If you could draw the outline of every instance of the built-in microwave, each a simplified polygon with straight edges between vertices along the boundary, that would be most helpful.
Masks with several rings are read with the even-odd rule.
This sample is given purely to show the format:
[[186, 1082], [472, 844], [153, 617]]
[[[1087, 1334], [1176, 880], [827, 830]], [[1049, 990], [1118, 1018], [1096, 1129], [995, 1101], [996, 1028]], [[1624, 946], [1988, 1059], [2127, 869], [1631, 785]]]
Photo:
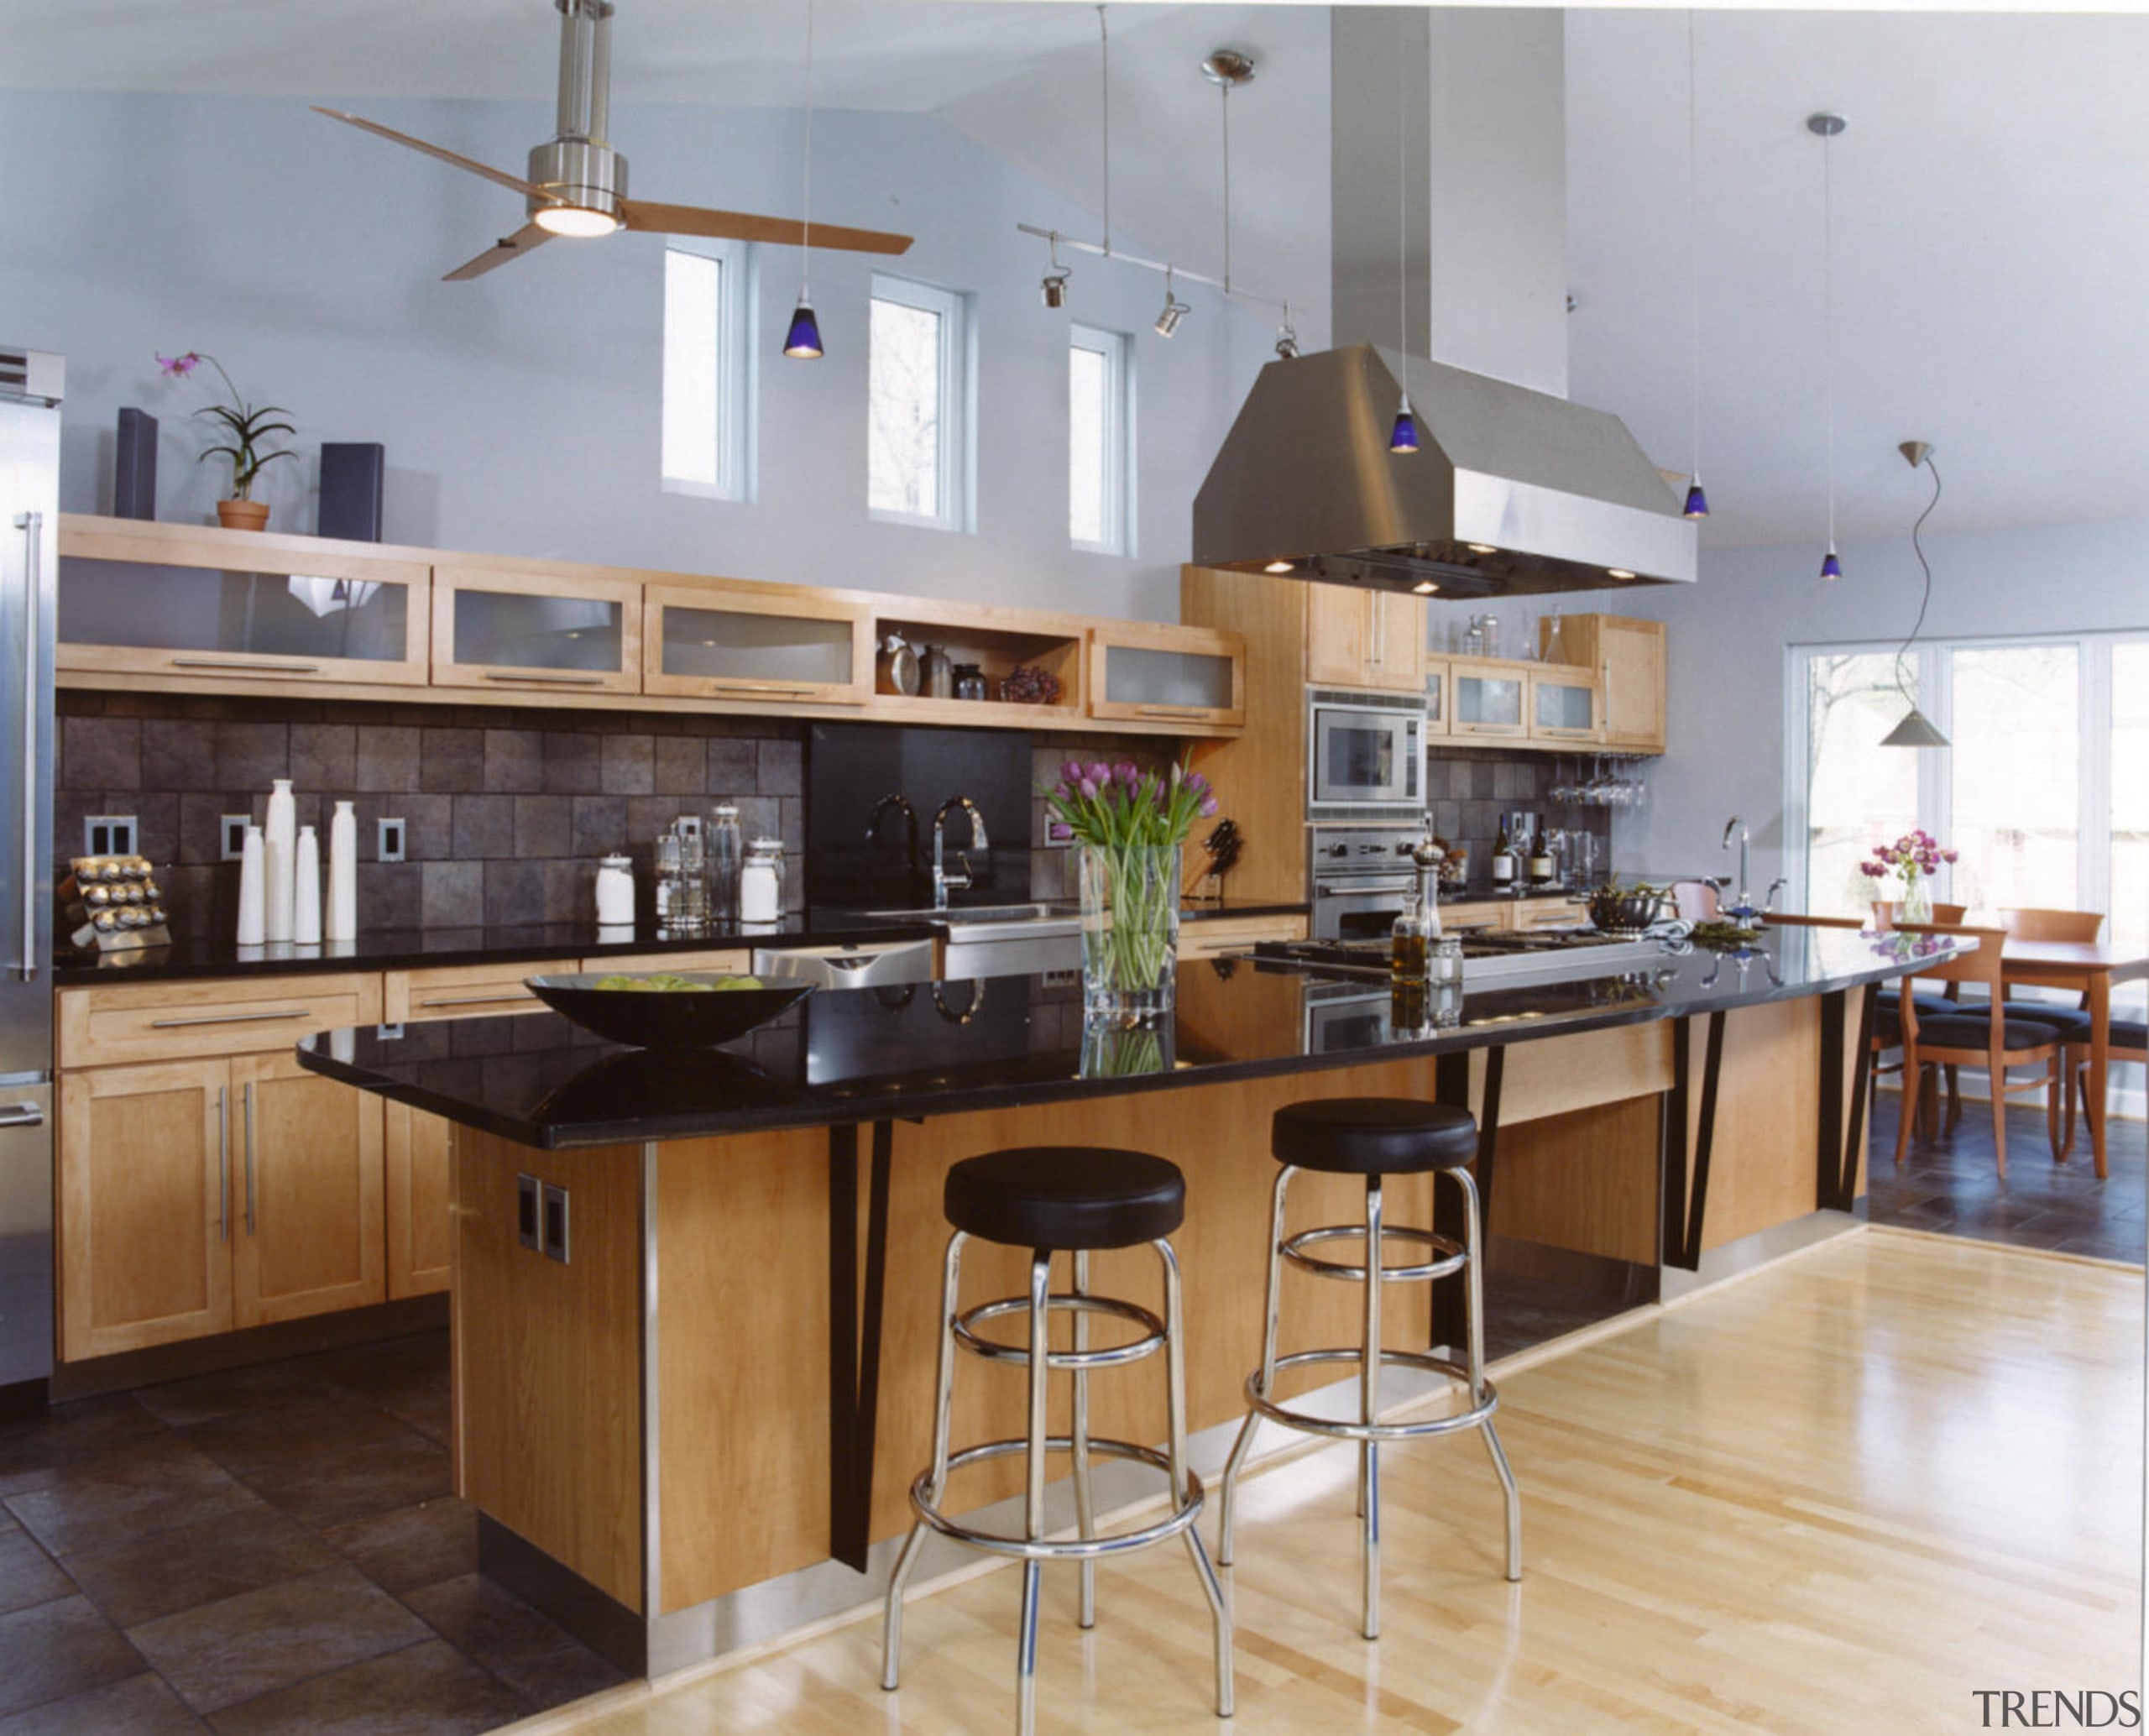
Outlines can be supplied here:
[[[1341, 693], [1315, 689], [1309, 693], [1307, 790], [1310, 817], [1413, 818], [1422, 812], [1425, 711], [1422, 696]], [[1393, 810], [1393, 814], [1376, 814], [1373, 810]]]

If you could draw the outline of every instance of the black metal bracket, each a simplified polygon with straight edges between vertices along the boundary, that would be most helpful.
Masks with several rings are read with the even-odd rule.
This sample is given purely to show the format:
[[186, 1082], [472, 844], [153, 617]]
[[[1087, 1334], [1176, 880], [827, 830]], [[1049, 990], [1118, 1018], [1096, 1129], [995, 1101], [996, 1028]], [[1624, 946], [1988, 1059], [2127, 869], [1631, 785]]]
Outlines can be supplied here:
[[[1481, 1253], [1490, 1236], [1491, 1211], [1503, 1077], [1504, 1045], [1488, 1047], [1482, 1100], [1479, 1109], [1477, 1179], [1479, 1195]], [[1433, 1283], [1429, 1342], [1433, 1346], [1461, 1344], [1467, 1328], [1466, 1295], [1462, 1273]], [[1456, 1050], [1436, 1057], [1434, 1095], [1439, 1103], [1467, 1110], [1470, 1103], [1469, 1053]], [[1464, 1231], [1461, 1198], [1458, 1189], [1435, 1186], [1433, 1232], [1460, 1243]]]
[[1688, 1126], [1692, 1090], [1691, 1018], [1681, 1017], [1673, 1021], [1673, 1084], [1660, 1100], [1660, 1135], [1662, 1219], [1662, 1263], [1689, 1271], [1698, 1271], [1712, 1156], [1726, 1016], [1718, 1013], [1702, 1015], [1707, 1022], [1702, 1072], [1699, 1118], [1693, 1132], [1690, 1185]]
[[829, 1503], [830, 1556], [860, 1572], [865, 1572], [870, 1544], [885, 1294], [893, 1123], [884, 1119], [874, 1122], [862, 1270], [858, 1228], [859, 1184], [858, 1129], [855, 1124], [830, 1127], [829, 1135]]
[[[1821, 996], [1821, 1046], [1816, 1196], [1816, 1209], [1851, 1211], [1854, 1207], [1866, 1136], [1865, 1113], [1870, 1091], [1874, 1030], [1880, 984], [1867, 984], [1860, 996], [1854, 1073], [1849, 1094], [1848, 1131], [1844, 1124], [1843, 1080], [1848, 991]], [[1906, 1080], [1905, 1114], [1911, 1113], [1913, 1094]]]

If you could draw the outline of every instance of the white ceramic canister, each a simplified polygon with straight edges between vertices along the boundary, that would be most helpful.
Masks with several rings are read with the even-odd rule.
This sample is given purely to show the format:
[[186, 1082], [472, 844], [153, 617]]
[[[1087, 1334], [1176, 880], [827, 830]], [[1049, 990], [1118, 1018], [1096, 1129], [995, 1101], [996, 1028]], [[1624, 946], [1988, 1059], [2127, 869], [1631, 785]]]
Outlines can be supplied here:
[[745, 923], [773, 923], [780, 920], [783, 909], [783, 861], [782, 840], [774, 839], [756, 839], [748, 844], [741, 871], [739, 907], [739, 918]]
[[263, 830], [264, 846], [264, 939], [270, 943], [288, 942], [293, 939], [295, 835], [295, 810], [290, 779], [273, 779]]
[[330, 942], [347, 942], [357, 939], [357, 829], [353, 802], [341, 801], [336, 803], [329, 834], [328, 889], [324, 923], [325, 937]]
[[294, 853], [293, 940], [298, 944], [319, 944], [322, 938], [322, 912], [318, 840], [313, 825], [301, 827]]
[[239, 946], [260, 946], [264, 941], [264, 845], [261, 828], [248, 824], [244, 830], [240, 862], [240, 878], [236, 941]]
[[596, 920], [604, 926], [631, 925], [635, 917], [635, 892], [631, 860], [625, 855], [614, 855], [601, 859], [595, 881]]

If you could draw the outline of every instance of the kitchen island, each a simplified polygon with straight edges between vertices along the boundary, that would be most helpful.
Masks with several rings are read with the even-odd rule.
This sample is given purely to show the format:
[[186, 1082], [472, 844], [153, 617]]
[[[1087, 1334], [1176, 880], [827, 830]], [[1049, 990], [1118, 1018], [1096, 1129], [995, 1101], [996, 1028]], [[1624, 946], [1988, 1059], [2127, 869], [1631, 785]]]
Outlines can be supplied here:
[[[1858, 1191], [1868, 1027], [1879, 984], [1951, 949], [1949, 942], [1791, 928], [1732, 954], [1686, 950], [1566, 980], [1482, 986], [1405, 1008], [1379, 977], [1224, 958], [1182, 965], [1174, 1022], [1153, 1032], [1085, 1029], [1076, 983], [1043, 977], [819, 993], [735, 1046], [682, 1059], [618, 1049], [548, 1014], [322, 1033], [301, 1046], [306, 1067], [455, 1122], [454, 1329], [459, 1491], [480, 1509], [484, 1566], [632, 1669], [658, 1674], [872, 1594], [907, 1520], [907, 1487], [929, 1451], [943, 1176], [963, 1156], [1021, 1143], [1128, 1145], [1166, 1155], [1188, 1174], [1188, 1217], [1175, 1241], [1185, 1273], [1191, 1425], [1222, 1430], [1240, 1417], [1243, 1376], [1258, 1358], [1273, 1110], [1306, 1095], [1414, 1095], [1470, 1105], [1482, 1125], [1478, 1172], [1495, 1252], [1620, 1273], [1629, 1305], [1655, 1302], [1660, 1274], [1697, 1271], [1817, 1213], [1847, 1214]], [[1097, 1383], [1093, 1428], [1128, 1440], [1162, 1436], [1161, 1394], [1138, 1375]], [[1290, 1309], [1291, 1350], [1354, 1337], [1356, 1299], [1341, 1286], [1310, 1285]], [[1019, 1383], [979, 1381], [958, 1392], [959, 1441], [1018, 1433]], [[1393, 1344], [1446, 1343], [1455, 1303], [1441, 1289], [1392, 1312]], [[965, 1263], [966, 1301], [1017, 1292], [1023, 1251], [979, 1246]], [[1294, 1203], [1306, 1221], [1347, 1222], [1362, 1210], [1347, 1179], [1307, 1175]], [[1095, 1257], [1101, 1291], [1145, 1295], [1154, 1268], [1122, 1252]], [[1424, 1177], [1391, 1184], [1394, 1217], [1442, 1226]], [[1020, 1466], [1001, 1461], [949, 1504], [981, 1506], [1013, 1493]]]

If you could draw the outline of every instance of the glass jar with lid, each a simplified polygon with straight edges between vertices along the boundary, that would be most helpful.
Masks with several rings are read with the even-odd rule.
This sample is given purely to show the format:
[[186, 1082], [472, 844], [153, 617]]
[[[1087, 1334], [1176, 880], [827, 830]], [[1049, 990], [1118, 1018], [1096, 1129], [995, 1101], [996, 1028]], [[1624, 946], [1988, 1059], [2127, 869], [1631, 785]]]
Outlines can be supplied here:
[[986, 682], [980, 667], [975, 663], [955, 663], [953, 667], [954, 690], [955, 698], [969, 701], [984, 701], [987, 696]]
[[781, 839], [760, 838], [747, 843], [740, 874], [739, 918], [744, 923], [773, 923], [781, 919], [784, 908], [784, 865], [783, 846]]

